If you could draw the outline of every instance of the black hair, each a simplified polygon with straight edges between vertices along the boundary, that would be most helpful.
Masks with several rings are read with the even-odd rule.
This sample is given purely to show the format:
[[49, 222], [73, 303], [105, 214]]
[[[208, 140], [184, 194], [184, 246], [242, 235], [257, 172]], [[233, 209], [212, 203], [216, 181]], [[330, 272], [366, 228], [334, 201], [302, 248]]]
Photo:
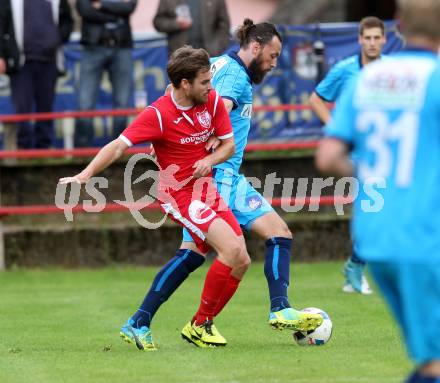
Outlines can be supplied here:
[[282, 39], [281, 35], [274, 24], [268, 22], [264, 22], [256, 24], [250, 19], [246, 18], [241, 26], [237, 29], [236, 34], [241, 47], [247, 47], [251, 41], [255, 41], [263, 45], [269, 43], [275, 35], [282, 43]]

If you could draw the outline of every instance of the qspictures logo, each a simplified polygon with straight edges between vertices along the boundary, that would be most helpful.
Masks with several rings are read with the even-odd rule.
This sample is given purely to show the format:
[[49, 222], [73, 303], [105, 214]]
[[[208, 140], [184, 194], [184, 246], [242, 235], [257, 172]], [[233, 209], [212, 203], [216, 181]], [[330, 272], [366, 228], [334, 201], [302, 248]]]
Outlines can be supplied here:
[[[243, 212], [254, 211], [264, 206], [262, 198], [270, 203], [275, 197], [275, 187], [281, 190], [280, 209], [287, 213], [291, 213], [303, 211], [315, 212], [320, 210], [320, 199], [334, 197], [333, 206], [337, 215], [345, 215], [345, 206], [358, 199], [360, 210], [371, 214], [383, 210], [385, 201], [380, 191], [386, 188], [385, 178], [371, 177], [360, 183], [355, 177], [345, 177], [337, 179], [333, 177], [323, 178], [285, 178], [277, 177], [276, 172], [265, 175], [264, 181], [256, 177], [240, 177], [235, 184], [235, 188], [230, 187], [234, 182], [234, 171], [224, 171], [227, 179], [223, 178], [221, 184], [216, 185], [225, 203], [223, 209], [231, 208]], [[212, 218], [210, 214], [215, 213], [210, 207], [200, 200], [207, 185], [214, 182], [211, 176], [195, 179], [191, 177], [184, 180], [177, 180], [175, 175], [180, 168], [176, 165], [171, 165], [167, 168], [162, 170], [154, 157], [147, 154], [135, 154], [129, 160], [125, 168], [123, 182], [125, 199], [111, 201], [127, 208], [138, 224], [149, 229], [155, 229], [161, 226], [166, 220], [165, 213], [158, 221], [152, 222], [142, 215], [142, 210], [158, 203], [158, 187], [160, 182], [162, 188], [178, 191], [191, 184], [193, 202], [190, 206], [191, 219], [196, 223]], [[90, 198], [81, 201], [82, 209], [87, 212], [100, 212], [105, 208], [107, 201], [101, 190], [109, 188], [109, 181], [104, 177], [93, 177], [84, 186], [85, 192]], [[55, 203], [57, 207], [63, 210], [67, 221], [73, 222], [73, 209], [79, 205], [82, 184], [57, 184], [55, 196]], [[141, 198], [135, 199], [133, 191], [135, 185], [147, 180], [152, 180], [151, 185]], [[158, 169], [149, 169], [133, 180], [134, 169], [137, 165], [145, 167], [145, 160], [153, 162]], [[167, 197], [166, 203], [171, 206], [177, 206], [170, 193]], [[333, 189], [333, 197], [323, 192], [329, 188]]]

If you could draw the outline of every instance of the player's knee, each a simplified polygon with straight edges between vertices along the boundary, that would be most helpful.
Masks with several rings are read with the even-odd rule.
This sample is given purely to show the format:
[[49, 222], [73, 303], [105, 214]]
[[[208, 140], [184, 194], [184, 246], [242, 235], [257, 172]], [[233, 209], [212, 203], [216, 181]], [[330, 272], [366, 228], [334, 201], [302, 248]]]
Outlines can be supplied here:
[[275, 237], [280, 237], [285, 238], [292, 239], [293, 236], [291, 231], [285, 222], [282, 222], [277, 228], [275, 235], [272, 236]]
[[230, 259], [232, 260], [234, 264], [241, 267], [244, 266], [248, 267], [250, 263], [250, 256], [248, 255], [247, 250], [245, 244], [237, 239], [238, 240], [231, 241], [228, 246], [228, 254]]
[[241, 243], [237, 240], [234, 240], [230, 242], [227, 249], [227, 252], [230, 258], [234, 260], [238, 260], [240, 258], [243, 251], [243, 247]]
[[239, 270], [241, 275], [242, 275], [246, 272], [250, 265], [251, 261], [249, 254], [248, 254], [245, 246], [243, 246], [237, 257], [237, 258], [234, 259], [234, 264], [233, 268], [236, 270]]
[[247, 270], [249, 267], [251, 263], [251, 259], [249, 255], [246, 250], [245, 248], [244, 251], [241, 256], [240, 259], [241, 267], [245, 270]]

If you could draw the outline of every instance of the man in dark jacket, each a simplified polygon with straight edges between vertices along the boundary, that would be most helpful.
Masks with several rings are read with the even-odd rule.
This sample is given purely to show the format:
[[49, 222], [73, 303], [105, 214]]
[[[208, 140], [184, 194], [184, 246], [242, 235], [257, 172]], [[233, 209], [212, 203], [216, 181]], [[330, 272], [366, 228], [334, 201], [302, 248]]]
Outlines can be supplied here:
[[[73, 23], [70, 6], [66, 0], [0, 0], [0, 74], [8, 74], [10, 78], [11, 96], [16, 113], [51, 112], [55, 95], [56, 76], [63, 70], [63, 55], [60, 49], [62, 44], [67, 41], [72, 30]], [[17, 127], [17, 143], [19, 148], [46, 148], [51, 146], [53, 133], [53, 121], [39, 121], [34, 126], [29, 122], [19, 123]]]
[[[112, 89], [113, 108], [118, 109], [125, 108], [129, 106], [133, 78], [132, 41], [131, 29], [129, 19], [137, 4], [137, 0], [76, 0], [76, 7], [82, 19], [81, 42], [84, 47], [80, 70], [79, 105], [79, 110], [95, 110], [99, 88], [104, 70], [108, 71]], [[75, 146], [80, 147], [91, 146], [93, 137], [93, 127], [91, 119], [78, 119], [75, 129]], [[113, 119], [113, 137], [117, 137], [126, 128], [126, 117], [119, 117]]]
[[211, 56], [216, 56], [222, 53], [228, 47], [230, 23], [226, 5], [224, 0], [160, 0], [159, 6], [153, 22], [156, 30], [167, 34], [168, 38], [169, 54], [185, 44], [189, 44], [196, 48], [205, 48]]

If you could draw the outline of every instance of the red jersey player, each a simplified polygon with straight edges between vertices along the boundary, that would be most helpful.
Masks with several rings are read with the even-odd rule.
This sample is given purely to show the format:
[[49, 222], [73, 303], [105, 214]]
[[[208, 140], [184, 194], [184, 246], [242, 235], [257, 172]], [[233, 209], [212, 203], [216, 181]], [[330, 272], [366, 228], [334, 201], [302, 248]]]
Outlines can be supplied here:
[[[121, 135], [120, 139], [130, 146], [144, 142], [152, 142], [161, 169], [158, 193], [158, 199], [162, 202], [161, 206], [174, 220], [183, 224], [192, 234], [199, 247], [206, 250], [205, 237], [203, 233], [208, 230], [213, 219], [206, 219], [219, 214], [224, 220], [229, 221], [230, 217], [227, 207], [220, 198], [212, 181], [211, 173], [212, 157], [224, 156], [216, 150], [215, 154], [208, 156], [204, 145], [212, 134], [224, 142], [224, 152], [233, 142], [233, 135], [228, 114], [218, 94], [209, 87], [203, 94], [200, 102], [207, 98], [206, 102], [188, 106], [182, 106], [177, 99], [175, 91], [170, 92], [146, 108]], [[237, 227], [236, 223], [233, 219], [230, 224], [238, 234], [242, 234]]]
[[[246, 270], [250, 262], [240, 227], [232, 213], [219, 195], [211, 179], [211, 167], [223, 162], [233, 154], [235, 149], [232, 130], [225, 106], [216, 92], [212, 90], [209, 57], [206, 51], [185, 46], [174, 52], [167, 65], [167, 72], [174, 88], [173, 92], [160, 98], [144, 110], [119, 137], [103, 147], [87, 167], [79, 175], [59, 179], [61, 183], [85, 183], [94, 175], [103, 170], [120, 157], [129, 146], [146, 141], [152, 142], [161, 168], [158, 197], [165, 212], [174, 220], [189, 230], [199, 248], [204, 252], [209, 245], [219, 254], [207, 274], [199, 308], [193, 318], [193, 335], [206, 345], [225, 346], [226, 341], [212, 323], [216, 306], [222, 303], [224, 293], [230, 298], [227, 288], [232, 268], [242, 268]], [[166, 285], [167, 277], [181, 282], [203, 262], [195, 252], [188, 252], [172, 259], [154, 280], [152, 287]], [[121, 329], [120, 335], [127, 341], [134, 344], [141, 350], [155, 350], [150, 329], [130, 318]], [[208, 154], [205, 148], [205, 143], [211, 135], [217, 136], [222, 142], [215, 152]]]

